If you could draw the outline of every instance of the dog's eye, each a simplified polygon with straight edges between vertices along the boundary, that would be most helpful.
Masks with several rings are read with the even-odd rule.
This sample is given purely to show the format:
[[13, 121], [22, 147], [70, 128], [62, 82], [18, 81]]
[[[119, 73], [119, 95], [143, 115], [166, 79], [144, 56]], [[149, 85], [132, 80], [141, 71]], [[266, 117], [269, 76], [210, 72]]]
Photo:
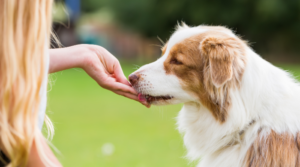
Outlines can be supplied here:
[[184, 64], [181, 62], [176, 59], [172, 59], [170, 62], [170, 64], [180, 65]]

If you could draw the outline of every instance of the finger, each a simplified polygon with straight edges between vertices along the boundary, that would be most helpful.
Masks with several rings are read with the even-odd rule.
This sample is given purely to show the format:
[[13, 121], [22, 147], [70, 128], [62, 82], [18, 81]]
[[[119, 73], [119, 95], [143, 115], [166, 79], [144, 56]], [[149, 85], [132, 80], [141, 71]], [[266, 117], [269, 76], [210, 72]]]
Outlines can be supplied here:
[[126, 78], [123, 72], [119, 62], [112, 54], [105, 49], [103, 48], [100, 49], [101, 52], [103, 52], [98, 55], [105, 55], [99, 57], [104, 67], [109, 74], [114, 74], [118, 82], [120, 82], [126, 85], [131, 86], [131, 85]]
[[139, 101], [138, 96], [128, 93], [120, 91], [115, 91], [114, 93], [118, 94], [131, 99], [136, 101], [139, 102], [144, 105], [148, 108], [150, 107], [150, 103], [149, 105], [146, 101], [141, 102], [143, 101]]
[[110, 90], [115, 91], [120, 91], [133, 94], [136, 95], [138, 94], [134, 88], [130, 86], [126, 85], [122, 83], [116, 82], [111, 82], [107, 83], [107, 82], [103, 84], [103, 87]]
[[125, 92], [119, 91], [115, 91], [113, 92], [119, 95], [121, 95], [136, 101], [139, 101], [138, 96], [136, 95]]
[[121, 66], [118, 61], [117, 61], [114, 66], [114, 73], [117, 80], [118, 81], [129, 86], [131, 86], [131, 85], [125, 76], [121, 67]]

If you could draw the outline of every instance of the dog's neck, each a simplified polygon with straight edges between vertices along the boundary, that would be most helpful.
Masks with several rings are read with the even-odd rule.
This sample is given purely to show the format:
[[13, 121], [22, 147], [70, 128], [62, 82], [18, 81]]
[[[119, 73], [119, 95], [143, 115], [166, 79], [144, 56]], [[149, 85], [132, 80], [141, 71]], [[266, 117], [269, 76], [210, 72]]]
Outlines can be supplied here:
[[238, 97], [242, 99], [244, 111], [242, 111], [245, 116], [244, 116], [249, 122], [249, 119], [256, 119], [261, 127], [267, 127], [273, 130], [278, 133], [287, 132], [296, 133], [300, 126], [300, 122], [298, 121], [300, 118], [300, 110], [299, 106], [300, 94], [300, 87], [298, 82], [285, 71], [271, 64], [263, 59], [257, 54], [250, 50], [248, 53], [248, 63], [243, 77], [242, 86], [239, 93]]

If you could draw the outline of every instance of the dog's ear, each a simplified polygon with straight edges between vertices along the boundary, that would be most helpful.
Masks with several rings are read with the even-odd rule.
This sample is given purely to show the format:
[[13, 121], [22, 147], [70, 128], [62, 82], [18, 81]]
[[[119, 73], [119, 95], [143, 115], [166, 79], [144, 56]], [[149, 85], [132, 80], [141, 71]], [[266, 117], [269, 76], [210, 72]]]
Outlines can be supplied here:
[[205, 37], [200, 44], [200, 50], [202, 55], [203, 55], [205, 60], [207, 60], [206, 63], [209, 67], [209, 71], [211, 80], [214, 85], [218, 88], [222, 86], [228, 81], [232, 79], [233, 75], [233, 62], [236, 57], [237, 54], [239, 54], [241, 47], [240, 41], [234, 38], [230, 37]]

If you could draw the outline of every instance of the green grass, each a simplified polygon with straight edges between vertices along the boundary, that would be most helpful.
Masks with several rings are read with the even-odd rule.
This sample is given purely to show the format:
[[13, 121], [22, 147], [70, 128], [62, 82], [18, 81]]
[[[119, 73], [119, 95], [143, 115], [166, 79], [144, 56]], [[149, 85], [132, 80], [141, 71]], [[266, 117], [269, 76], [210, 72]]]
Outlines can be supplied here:
[[[195, 166], [195, 163], [190, 163], [184, 158], [185, 152], [181, 135], [177, 131], [175, 117], [180, 109], [181, 105], [158, 107], [153, 106], [149, 109], [136, 102], [117, 95], [101, 88], [83, 71], [78, 69], [72, 69], [54, 74], [50, 78], [55, 81], [51, 89], [48, 94], [48, 113], [54, 124], [56, 132], [52, 143], [60, 150], [61, 154], [57, 155], [64, 166], [69, 167], [97, 167], [101, 166], [106, 167], [182, 167]], [[122, 64], [126, 76], [133, 72], [135, 67], [134, 65]], [[292, 71], [296, 77], [300, 73], [300, 66], [283, 66], [284, 68]], [[104, 154], [102, 150], [104, 145], [113, 146], [114, 150], [111, 155]]]

